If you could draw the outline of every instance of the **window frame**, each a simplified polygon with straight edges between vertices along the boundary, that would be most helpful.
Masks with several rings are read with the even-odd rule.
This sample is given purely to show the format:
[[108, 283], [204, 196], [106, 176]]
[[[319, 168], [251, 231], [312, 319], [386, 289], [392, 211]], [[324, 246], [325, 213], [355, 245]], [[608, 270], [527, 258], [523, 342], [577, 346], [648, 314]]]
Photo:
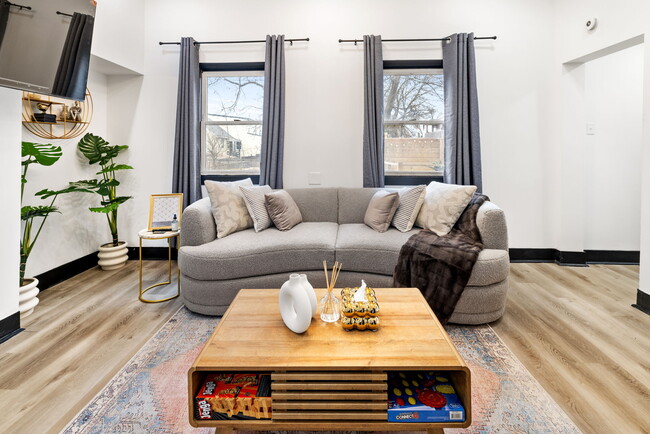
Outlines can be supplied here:
[[[443, 70], [443, 63], [442, 59], [419, 59], [417, 60], [383, 60], [383, 71], [408, 70]], [[384, 181], [385, 185], [414, 185], [427, 184], [433, 181], [440, 182], [444, 182], [444, 176], [438, 175], [400, 175], [384, 174]], [[402, 124], [402, 123], [421, 124], [434, 123], [431, 121], [425, 121], [419, 122], [415, 121], [389, 121], [389, 123]], [[382, 120], [382, 126], [386, 125], [386, 121]]]
[[264, 120], [258, 121], [207, 121], [207, 81], [208, 77], [221, 76], [264, 76], [264, 62], [238, 62], [236, 63], [200, 63], [201, 83], [201, 122], [200, 126], [201, 138], [200, 166], [201, 178], [201, 185], [205, 180], [220, 181], [235, 181], [250, 178], [254, 184], [258, 184], [260, 175], [244, 174], [221, 174], [214, 171], [206, 171], [205, 166], [206, 127], [209, 125], [259, 125], [263, 130]]

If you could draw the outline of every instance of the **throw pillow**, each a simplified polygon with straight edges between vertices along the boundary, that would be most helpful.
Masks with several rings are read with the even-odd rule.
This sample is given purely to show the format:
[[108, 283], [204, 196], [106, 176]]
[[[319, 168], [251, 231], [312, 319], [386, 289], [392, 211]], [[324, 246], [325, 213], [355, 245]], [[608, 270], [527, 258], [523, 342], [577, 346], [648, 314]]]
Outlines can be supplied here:
[[265, 204], [270, 217], [276, 227], [281, 231], [285, 231], [290, 229], [302, 222], [302, 216], [297, 205], [290, 195], [284, 190], [274, 192], [264, 195], [265, 199]]
[[470, 201], [477, 188], [476, 186], [469, 186], [440, 183], [433, 181], [426, 188], [424, 202], [419, 213], [416, 221], [416, 225], [430, 230], [440, 236], [448, 234]]
[[399, 204], [392, 221], [392, 225], [402, 232], [407, 232], [412, 229], [424, 201], [426, 186], [423, 185], [412, 187], [404, 187], [398, 191], [399, 197]]
[[247, 179], [233, 182], [219, 182], [206, 180], [205, 184], [211, 204], [212, 212], [215, 219], [217, 232], [217, 238], [221, 238], [238, 231], [253, 227], [253, 221], [250, 216], [242, 193], [239, 186], [253, 186], [251, 179]]
[[390, 192], [382, 190], [374, 194], [367, 208], [364, 219], [364, 223], [373, 229], [379, 232], [386, 232], [388, 229], [395, 213], [399, 205], [399, 196], [397, 192]]
[[263, 186], [246, 187], [242, 186], [239, 187], [243, 195], [247, 209], [253, 221], [255, 232], [259, 232], [270, 227], [272, 222], [266, 208], [264, 195], [272, 192], [271, 186], [265, 185]]

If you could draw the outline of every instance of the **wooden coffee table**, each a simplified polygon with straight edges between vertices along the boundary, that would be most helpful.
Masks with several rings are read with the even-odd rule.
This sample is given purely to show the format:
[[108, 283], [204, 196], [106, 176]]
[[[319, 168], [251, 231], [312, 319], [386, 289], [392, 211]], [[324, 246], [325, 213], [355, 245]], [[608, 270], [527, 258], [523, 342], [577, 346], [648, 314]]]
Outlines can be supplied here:
[[[189, 423], [196, 427], [216, 427], [218, 432], [229, 432], [234, 429], [259, 430], [375, 430], [383, 431], [422, 430], [441, 433], [443, 427], [462, 428], [471, 425], [471, 392], [470, 371], [418, 289], [414, 288], [375, 288], [380, 307], [380, 329], [376, 331], [344, 331], [339, 323], [325, 324], [316, 313], [309, 329], [302, 335], [294, 334], [284, 324], [279, 313], [278, 298], [279, 290], [261, 289], [241, 289], [189, 371]], [[466, 420], [462, 422], [428, 423], [400, 423], [387, 421], [387, 371], [447, 371], [466, 410]], [[194, 399], [208, 372], [270, 372], [272, 380], [272, 420], [201, 420], [194, 417]], [[324, 289], [316, 289], [318, 299], [324, 295]]]

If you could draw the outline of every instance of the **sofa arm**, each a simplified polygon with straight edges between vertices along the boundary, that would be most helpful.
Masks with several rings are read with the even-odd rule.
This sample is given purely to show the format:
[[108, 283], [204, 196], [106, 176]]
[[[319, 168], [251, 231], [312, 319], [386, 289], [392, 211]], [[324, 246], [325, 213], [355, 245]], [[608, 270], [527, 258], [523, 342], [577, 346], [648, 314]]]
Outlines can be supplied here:
[[505, 215], [502, 209], [490, 201], [486, 201], [478, 210], [477, 219], [477, 224], [485, 249], [491, 249], [508, 250], [508, 236]]
[[181, 246], [194, 246], [201, 245], [214, 240], [216, 237], [216, 224], [211, 209], [211, 204], [209, 198], [203, 198], [193, 203], [186, 208], [183, 213], [181, 223]]

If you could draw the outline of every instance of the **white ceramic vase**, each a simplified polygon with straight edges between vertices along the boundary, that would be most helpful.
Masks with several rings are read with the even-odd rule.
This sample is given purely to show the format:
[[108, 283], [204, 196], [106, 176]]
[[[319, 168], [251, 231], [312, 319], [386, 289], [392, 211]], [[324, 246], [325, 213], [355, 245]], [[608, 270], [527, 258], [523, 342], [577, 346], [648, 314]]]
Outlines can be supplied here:
[[308, 329], [312, 318], [312, 309], [309, 297], [303, 285], [299, 274], [291, 274], [290, 279], [282, 285], [279, 295], [279, 305], [282, 318], [286, 326], [295, 333], [303, 333]]
[[37, 286], [39, 282], [37, 278], [25, 278], [26, 285], [20, 287], [19, 292], [19, 310], [21, 319], [26, 317], [33, 313], [34, 309], [39, 302], [39, 300], [37, 297], [39, 290]]
[[127, 243], [123, 241], [119, 241], [118, 246], [114, 246], [110, 242], [99, 247], [99, 251], [98, 255], [99, 259], [98, 264], [103, 270], [114, 270], [123, 267], [128, 259], [128, 254]]
[[316, 295], [313, 287], [308, 280], [306, 274], [300, 274], [300, 281], [303, 287], [309, 298], [312, 310], [312, 315], [316, 313], [318, 308]]

